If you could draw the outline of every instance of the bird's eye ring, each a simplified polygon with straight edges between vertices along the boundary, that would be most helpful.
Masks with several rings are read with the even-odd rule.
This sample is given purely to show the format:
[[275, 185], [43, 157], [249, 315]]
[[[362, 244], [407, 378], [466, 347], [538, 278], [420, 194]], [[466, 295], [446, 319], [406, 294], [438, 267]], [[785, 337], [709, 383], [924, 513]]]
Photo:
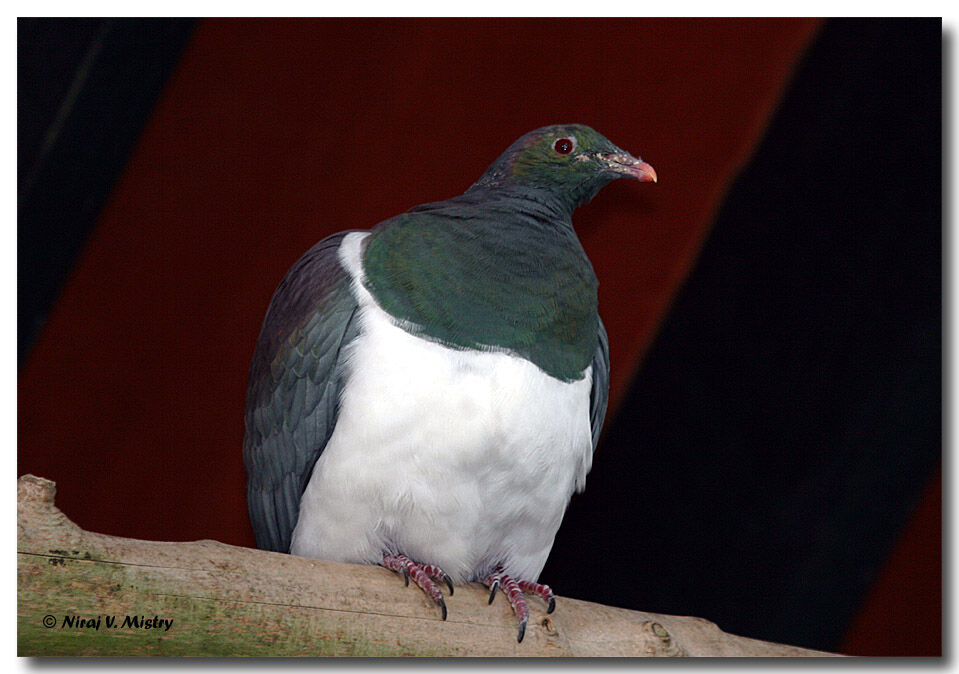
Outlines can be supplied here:
[[563, 137], [556, 140], [553, 145], [553, 148], [556, 153], [563, 155], [569, 155], [575, 148], [575, 139], [570, 137]]

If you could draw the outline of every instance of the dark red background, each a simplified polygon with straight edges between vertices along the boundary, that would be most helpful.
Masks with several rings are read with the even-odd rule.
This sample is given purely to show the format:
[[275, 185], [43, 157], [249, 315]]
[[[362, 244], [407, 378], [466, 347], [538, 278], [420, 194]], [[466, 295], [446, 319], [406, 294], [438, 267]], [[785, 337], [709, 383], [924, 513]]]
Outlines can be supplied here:
[[[366, 227], [419, 203], [463, 192], [513, 139], [534, 127], [557, 122], [585, 122], [657, 168], [659, 184], [614, 183], [578, 213], [577, 229], [600, 278], [600, 304], [611, 342], [611, 418], [614, 414], [672, 298], [688, 272], [731, 180], [752, 154], [798, 61], [820, 25], [817, 20], [207, 20], [199, 23], [19, 375], [18, 469], [56, 480], [58, 506], [84, 529], [155, 540], [214, 539], [240, 545], [254, 544], [244, 505], [245, 476], [240, 452], [246, 370], [266, 304], [287, 267], [314, 242], [337, 230]], [[874, 648], [860, 623], [852, 648], [861, 653]]]

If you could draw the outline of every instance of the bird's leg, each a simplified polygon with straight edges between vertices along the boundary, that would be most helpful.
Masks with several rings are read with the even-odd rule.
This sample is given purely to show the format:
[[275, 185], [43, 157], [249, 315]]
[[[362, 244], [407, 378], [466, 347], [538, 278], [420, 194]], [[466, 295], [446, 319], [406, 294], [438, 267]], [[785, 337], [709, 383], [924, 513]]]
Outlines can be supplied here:
[[433, 579], [440, 579], [444, 581], [449, 589], [451, 596], [453, 592], [453, 586], [450, 577], [438, 567], [434, 565], [416, 563], [404, 555], [397, 554], [384, 556], [382, 565], [391, 570], [403, 573], [407, 587], [411, 577], [418, 586], [435, 602], [442, 608], [442, 620], [447, 620], [447, 608], [441, 591]]
[[529, 609], [523, 593], [535, 594], [548, 602], [547, 612], [551, 613], [555, 608], [555, 600], [553, 592], [548, 586], [528, 581], [517, 581], [503, 573], [500, 568], [485, 578], [482, 583], [491, 589], [489, 604], [494, 600], [497, 589], [501, 589], [506, 595], [519, 623], [518, 642], [522, 642], [524, 637], [529, 615]]

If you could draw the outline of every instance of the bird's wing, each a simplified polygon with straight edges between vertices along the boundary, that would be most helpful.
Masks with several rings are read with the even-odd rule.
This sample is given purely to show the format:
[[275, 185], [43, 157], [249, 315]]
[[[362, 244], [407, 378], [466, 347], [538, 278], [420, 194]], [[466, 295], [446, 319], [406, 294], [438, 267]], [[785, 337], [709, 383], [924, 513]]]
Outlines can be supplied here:
[[340, 263], [337, 252], [347, 231], [321, 240], [294, 264], [275, 292], [264, 320], [252, 360], [246, 398], [244, 456], [248, 477], [247, 497], [249, 513], [259, 548], [283, 552], [289, 552], [292, 533], [297, 521], [300, 500], [316, 462], [328, 442], [336, 422], [340, 393], [344, 378], [344, 348], [358, 335], [357, 304], [350, 289], [350, 277]]
[[593, 450], [595, 450], [599, 440], [602, 427], [607, 408], [609, 389], [609, 354], [608, 337], [604, 325], [600, 319], [598, 333], [598, 345], [592, 361], [592, 386], [590, 394], [590, 416]]

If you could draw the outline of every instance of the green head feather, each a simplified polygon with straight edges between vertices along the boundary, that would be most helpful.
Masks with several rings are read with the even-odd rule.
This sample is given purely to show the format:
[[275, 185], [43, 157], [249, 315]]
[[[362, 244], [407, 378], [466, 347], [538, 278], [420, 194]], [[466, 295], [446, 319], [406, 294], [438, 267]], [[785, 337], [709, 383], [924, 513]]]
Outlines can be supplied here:
[[606, 184], [618, 178], [627, 177], [643, 180], [656, 180], [651, 167], [623, 150], [592, 128], [579, 124], [550, 125], [527, 133], [512, 144], [488, 169], [471, 190], [494, 188], [547, 194], [563, 203], [571, 211], [589, 200]]

